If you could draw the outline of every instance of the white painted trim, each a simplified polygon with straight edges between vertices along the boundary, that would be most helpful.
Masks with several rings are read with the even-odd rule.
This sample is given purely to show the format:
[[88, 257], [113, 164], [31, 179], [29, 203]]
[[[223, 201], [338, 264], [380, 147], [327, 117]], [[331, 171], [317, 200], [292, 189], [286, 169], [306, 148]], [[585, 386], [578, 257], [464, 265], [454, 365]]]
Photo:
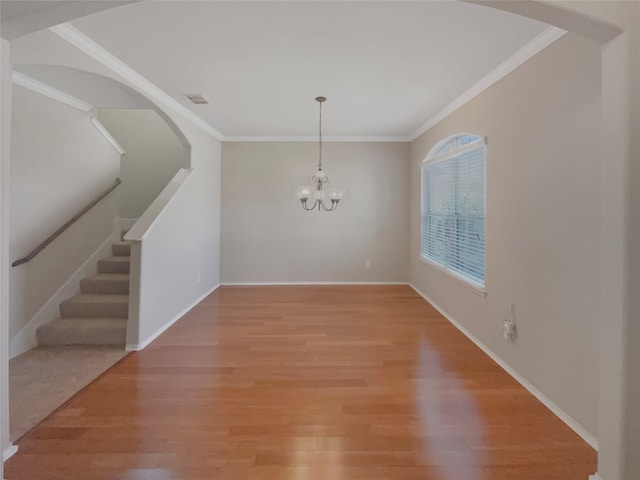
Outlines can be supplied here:
[[12, 444], [6, 448], [3, 452], [3, 462], [5, 462], [16, 453], [17, 453], [19, 448], [17, 445]]
[[556, 27], [550, 26], [490, 72], [474, 84], [474, 85], [429, 119], [408, 137], [411, 142], [472, 99], [484, 91], [535, 55], [567, 33], [566, 31]]
[[91, 122], [93, 125], [103, 136], [120, 155], [125, 155], [125, 152], [123, 148], [100, 121], [96, 116], [91, 117]]
[[110, 255], [110, 248], [115, 239], [112, 233], [64, 283], [35, 314], [11, 340], [9, 350], [10, 358], [13, 358], [37, 346], [36, 332], [39, 327], [60, 317], [59, 308], [60, 303], [76, 294], [80, 292], [79, 283], [82, 278], [97, 273], [97, 261], [105, 257]]
[[410, 283], [411, 287], [469, 339], [511, 376], [534, 396], [593, 448], [598, 451], [598, 440], [576, 421], [523, 377], [483, 343], [439, 306], [431, 299], [414, 285]]
[[91, 111], [94, 107], [86, 102], [34, 79], [14, 70], [12, 76], [12, 80], [14, 84], [21, 86], [60, 102], [85, 112]]
[[140, 344], [127, 344], [125, 348], [126, 351], [139, 351], [145, 348], [187, 313], [201, 302], [205, 298], [216, 290], [221, 284], [219, 283], [195, 300], [192, 304], [188, 306], [162, 326]]
[[602, 480], [598, 473], [596, 473], [589, 476], [589, 480]]
[[[224, 136], [224, 142], [318, 142], [318, 136]], [[411, 141], [411, 138], [404, 136], [323, 136], [323, 142], [368, 142], [372, 143], [381, 142], [398, 142], [402, 143]]]
[[217, 139], [222, 141], [225, 137], [207, 122], [134, 70], [108, 51], [68, 23], [63, 23], [48, 29], [125, 79], [153, 100], [166, 106], [178, 113]]
[[[484, 147], [486, 147], [487, 141], [487, 137], [482, 137], [474, 141], [465, 145], [457, 147], [443, 153], [435, 155], [431, 155], [431, 152], [437, 151], [439, 144], [432, 148], [427, 156], [421, 163], [421, 168], [424, 168], [432, 164], [457, 157], [462, 154], [470, 151]], [[451, 137], [448, 137], [444, 140], [451, 141]], [[443, 141], [438, 144], [447, 143]], [[452, 137], [458, 136], [457, 134]]]
[[409, 285], [409, 282], [395, 281], [321, 281], [317, 282], [301, 281], [295, 282], [220, 282], [220, 286], [294, 286], [298, 285], [302, 286], [307, 285], [383, 285]]
[[124, 240], [129, 241], [142, 241], [146, 236], [168, 205], [178, 193], [189, 179], [193, 169], [189, 169], [181, 168], [159, 194], [125, 235]]

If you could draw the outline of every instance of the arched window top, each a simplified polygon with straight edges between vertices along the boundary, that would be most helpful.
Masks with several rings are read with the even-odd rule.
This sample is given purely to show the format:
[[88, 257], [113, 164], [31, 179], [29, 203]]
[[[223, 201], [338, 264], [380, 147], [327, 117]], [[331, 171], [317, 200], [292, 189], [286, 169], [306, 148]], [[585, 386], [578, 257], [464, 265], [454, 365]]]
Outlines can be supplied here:
[[477, 135], [466, 133], [460, 133], [448, 137], [437, 143], [429, 152], [425, 160], [427, 161], [433, 158], [455, 150], [462, 147], [483, 139], [483, 137]]

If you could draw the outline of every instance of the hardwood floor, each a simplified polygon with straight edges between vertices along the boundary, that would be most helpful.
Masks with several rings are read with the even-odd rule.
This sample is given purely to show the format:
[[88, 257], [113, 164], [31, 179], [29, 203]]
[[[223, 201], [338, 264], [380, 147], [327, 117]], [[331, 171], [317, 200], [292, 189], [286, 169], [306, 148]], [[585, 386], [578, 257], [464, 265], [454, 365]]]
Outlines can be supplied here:
[[408, 286], [221, 287], [142, 352], [129, 355], [18, 442], [20, 451], [5, 464], [6, 480], [66, 479], [196, 480], [584, 480], [596, 470], [596, 452], [451, 325]]

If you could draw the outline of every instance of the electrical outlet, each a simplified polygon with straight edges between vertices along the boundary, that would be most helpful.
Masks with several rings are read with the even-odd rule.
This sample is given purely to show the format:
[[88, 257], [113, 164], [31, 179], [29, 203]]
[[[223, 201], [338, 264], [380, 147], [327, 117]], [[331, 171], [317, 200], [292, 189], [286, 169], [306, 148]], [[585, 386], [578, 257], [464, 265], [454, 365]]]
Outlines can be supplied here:
[[367, 260], [365, 263], [365, 267], [366, 269], [370, 269], [372, 264], [370, 260]]
[[515, 310], [515, 304], [511, 304], [510, 309], [506, 313], [503, 319], [501, 328], [504, 340], [514, 340], [516, 333]]
[[511, 320], [506, 318], [503, 321], [502, 328], [503, 338], [506, 340], [512, 340], [515, 333], [515, 326], [511, 321]]

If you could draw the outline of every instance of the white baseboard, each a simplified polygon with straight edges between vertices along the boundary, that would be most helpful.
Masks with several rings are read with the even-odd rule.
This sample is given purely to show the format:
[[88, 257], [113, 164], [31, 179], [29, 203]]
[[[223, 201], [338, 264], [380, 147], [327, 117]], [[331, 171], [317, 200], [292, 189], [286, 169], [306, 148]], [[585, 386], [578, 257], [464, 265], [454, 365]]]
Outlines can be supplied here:
[[60, 317], [59, 307], [60, 303], [76, 294], [80, 291], [79, 283], [82, 278], [97, 273], [97, 261], [105, 257], [110, 255], [111, 244], [115, 241], [113, 235], [110, 235], [91, 255], [65, 282], [51, 297], [10, 341], [9, 356], [13, 358], [37, 346], [36, 332], [39, 327]]
[[202, 295], [191, 304], [171, 319], [142, 342], [139, 344], [127, 344], [125, 348], [126, 351], [141, 351], [146, 347], [165, 331], [203, 300], [220, 286], [220, 283], [219, 283]]
[[3, 452], [3, 462], [5, 462], [18, 451], [18, 446], [16, 445], [11, 444], [10, 446], [6, 448]]
[[318, 282], [300, 281], [296, 281], [294, 282], [221, 282], [219, 286], [274, 286], [317, 285], [409, 285], [409, 283], [405, 281], [322, 281]]
[[598, 473], [596, 473], [591, 475], [590, 475], [588, 480], [602, 480]]
[[[411, 283], [409, 285], [459, 330], [512, 377], [533, 395], [593, 448], [598, 451], [598, 440], [576, 421], [553, 402], [511, 367], [494, 352], [490, 349], [439, 306], [425, 294]], [[602, 480], [597, 476], [592, 480]]]

